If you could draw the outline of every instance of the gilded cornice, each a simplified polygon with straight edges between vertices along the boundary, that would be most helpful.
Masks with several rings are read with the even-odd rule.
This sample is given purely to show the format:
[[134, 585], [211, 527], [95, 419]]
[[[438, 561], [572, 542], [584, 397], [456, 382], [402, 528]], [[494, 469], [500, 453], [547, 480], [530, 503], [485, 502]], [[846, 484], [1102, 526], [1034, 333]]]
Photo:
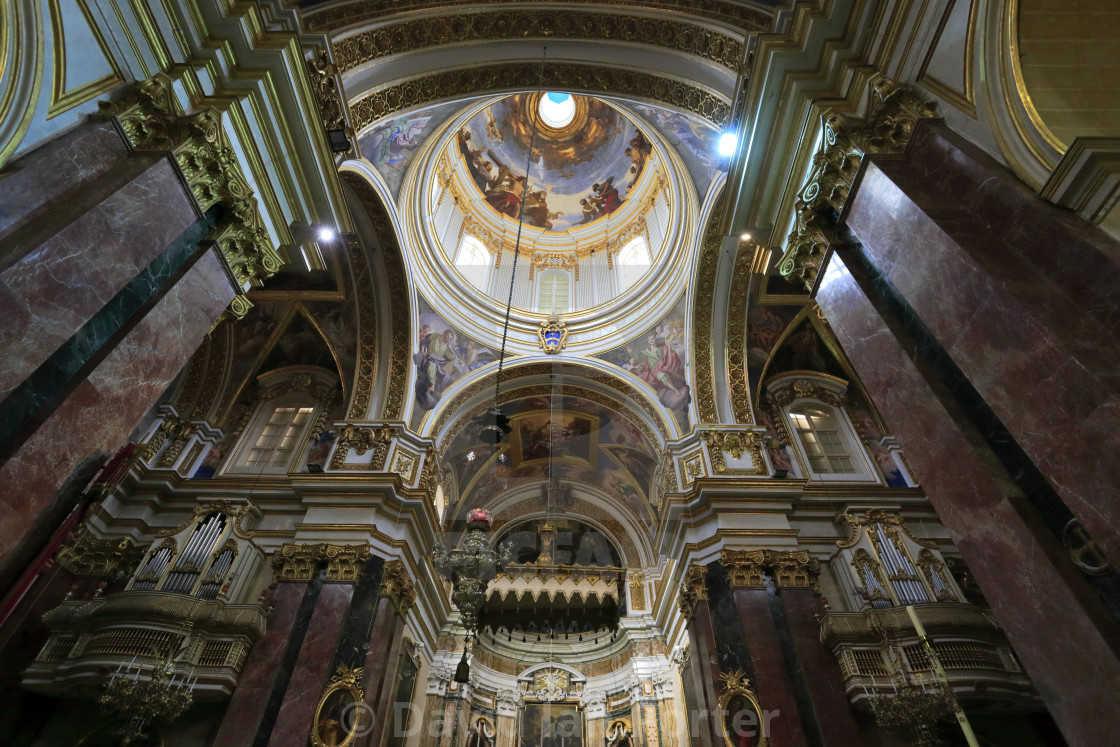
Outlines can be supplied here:
[[614, 67], [569, 63], [550, 63], [542, 68], [536, 65], [503, 63], [448, 70], [392, 84], [349, 102], [354, 129], [359, 132], [382, 118], [407, 109], [444, 100], [531, 88], [558, 89], [580, 93], [622, 95], [661, 102], [672, 108], [694, 114], [720, 129], [730, 115], [730, 101], [715, 92], [678, 80], [663, 77], [647, 72]]
[[744, 59], [744, 39], [677, 17], [670, 18], [628, 15], [589, 9], [580, 13], [558, 12], [554, 9], [521, 7], [517, 9], [494, 8], [465, 10], [457, 15], [410, 17], [368, 29], [336, 41], [334, 47], [338, 68], [346, 72], [383, 57], [439, 46], [479, 41], [538, 39], [579, 40], [646, 44], [703, 58], [736, 72]]
[[711, 345], [712, 333], [712, 316], [715, 291], [716, 274], [723, 238], [720, 227], [723, 202], [719, 202], [713, 210], [701, 246], [696, 274], [697, 282], [693, 319], [693, 333], [695, 362], [692, 368], [696, 390], [696, 403], [701, 423], [720, 423], [716, 408]]
[[84, 575], [113, 577], [120, 573], [128, 573], [139, 564], [144, 555], [144, 550], [126, 538], [98, 538], [91, 534], [84, 523], [68, 536], [57, 552], [56, 559], [61, 566], [74, 575]]
[[687, 570], [682, 581], [677, 600], [679, 609], [687, 619], [691, 619], [699, 601], [708, 599], [708, 592], [706, 582], [707, 568], [702, 565], [692, 565]]
[[778, 267], [780, 273], [792, 282], [813, 291], [829, 248], [836, 243], [835, 216], [843, 212], [854, 179], [866, 154], [903, 153], [919, 120], [939, 117], [936, 105], [925, 101], [910, 88], [882, 77], [872, 80], [869, 106], [866, 118], [859, 120], [828, 112], [821, 117], [823, 130], [820, 149], [814, 157], [812, 172], [799, 193], [795, 204], [796, 222]]
[[380, 594], [388, 598], [396, 611], [402, 616], [406, 616], [414, 604], [417, 594], [414, 583], [401, 560], [391, 560], [385, 564]]
[[363, 565], [370, 556], [369, 545], [297, 544], [290, 543], [284, 545], [273, 554], [272, 565], [274, 572], [274, 582], [301, 581], [310, 581], [321, 563], [326, 562], [325, 581], [356, 582], [360, 576]]
[[[632, 0], [562, 0], [568, 15], [583, 19], [588, 14], [581, 10], [573, 11], [571, 6], [591, 5], [625, 8], [637, 11], [660, 10], [715, 20], [747, 31], [762, 32], [770, 31], [774, 18], [768, 13], [736, 3], [713, 0], [663, 0], [659, 2], [636, 2]], [[305, 22], [309, 31], [331, 31], [372, 21], [398, 13], [423, 10], [447, 10], [461, 5], [465, 6], [474, 0], [367, 0], [318, 10], [312, 9], [305, 14]], [[490, 5], [524, 4], [524, 0], [490, 0]], [[558, 9], [551, 11], [555, 17], [564, 14]], [[453, 21], [460, 16], [454, 16], [449, 20]], [[538, 0], [539, 5], [548, 4]]]
[[[206, 238], [216, 243], [238, 285], [260, 285], [279, 270], [282, 261], [273, 246], [264, 225], [256, 201], [221, 125], [221, 112], [212, 108], [183, 116], [173, 93], [171, 77], [161, 73], [149, 79], [136, 83], [120, 100], [100, 104], [102, 113], [115, 117], [133, 150], [144, 152], [170, 152], [200, 208], [204, 211], [219, 203], [225, 208], [223, 219]], [[240, 299], [235, 312], [247, 312], [246, 299]]]
[[[386, 420], [398, 420], [402, 417], [405, 404], [407, 381], [410, 370], [410, 345], [409, 334], [411, 319], [408, 279], [395, 229], [384, 205], [371, 185], [357, 173], [343, 171], [341, 178], [354, 192], [364, 208], [377, 240], [390, 301], [392, 332], [387, 382], [381, 416]], [[364, 283], [365, 288], [359, 288], [359, 307], [368, 306], [369, 310], [361, 325], [358, 377], [349, 416], [353, 419], [366, 419], [375, 383], [376, 357], [376, 331], [373, 314], [374, 302], [370, 283]], [[360, 262], [368, 268], [364, 252]]]

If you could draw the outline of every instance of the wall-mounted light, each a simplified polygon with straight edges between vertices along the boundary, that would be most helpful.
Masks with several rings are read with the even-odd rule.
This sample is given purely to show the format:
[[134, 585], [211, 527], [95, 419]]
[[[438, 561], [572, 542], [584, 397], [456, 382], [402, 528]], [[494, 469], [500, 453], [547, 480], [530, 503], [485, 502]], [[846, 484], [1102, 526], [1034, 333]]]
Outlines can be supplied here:
[[723, 133], [720, 137], [718, 147], [718, 152], [720, 156], [728, 157], [734, 155], [738, 144], [736, 133]]
[[332, 228], [327, 227], [323, 227], [318, 230], [317, 237], [320, 242], [330, 242], [334, 240], [337, 234]]

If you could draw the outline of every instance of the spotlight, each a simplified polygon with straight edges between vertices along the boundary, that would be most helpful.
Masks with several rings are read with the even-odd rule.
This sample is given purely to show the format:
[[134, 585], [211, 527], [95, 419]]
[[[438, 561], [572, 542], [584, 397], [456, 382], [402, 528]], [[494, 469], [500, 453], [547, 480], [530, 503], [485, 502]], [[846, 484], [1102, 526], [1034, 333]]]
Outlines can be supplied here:
[[326, 130], [329, 145], [333, 153], [344, 153], [352, 150], [352, 145], [344, 129], [330, 129]]
[[741, 241], [745, 241], [743, 242], [749, 241], [752, 239], [752, 235], [749, 233], [745, 233], [741, 235]]
[[725, 157], [734, 155], [737, 147], [737, 137], [735, 133], [723, 133], [720, 138], [718, 148], [719, 155]]
[[317, 236], [319, 241], [324, 242], [332, 242], [336, 236], [335, 231], [327, 227], [319, 229]]

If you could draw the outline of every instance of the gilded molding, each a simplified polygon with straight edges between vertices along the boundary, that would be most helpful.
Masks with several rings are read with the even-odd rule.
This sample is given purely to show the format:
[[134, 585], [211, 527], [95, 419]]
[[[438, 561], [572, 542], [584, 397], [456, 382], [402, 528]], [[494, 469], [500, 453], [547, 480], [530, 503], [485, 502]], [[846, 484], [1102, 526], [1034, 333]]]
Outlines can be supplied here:
[[631, 572], [627, 574], [630, 588], [630, 609], [637, 611], [645, 611], [647, 607], [645, 588], [645, 580], [642, 572]]
[[[340, 177], [355, 193], [365, 210], [377, 240], [390, 299], [391, 340], [389, 354], [388, 379], [381, 416], [384, 420], [398, 420], [403, 416], [411, 359], [409, 335], [411, 320], [408, 279], [393, 223], [383, 203], [372, 186], [358, 174], [344, 171]], [[367, 306], [370, 312], [361, 319], [359, 370], [349, 417], [354, 420], [367, 418], [375, 384], [376, 360], [376, 326], [374, 313], [375, 301], [371, 285], [367, 283], [358, 288], [359, 308]], [[361, 267], [369, 268], [366, 256], [356, 242], [353, 247], [348, 246], [356, 275]]]
[[402, 617], [407, 615], [416, 600], [417, 592], [414, 583], [401, 560], [393, 560], [386, 563], [380, 593], [381, 595], [387, 597], [394, 608]]
[[173, 413], [168, 413], [163, 416], [162, 421], [155, 432], [144, 445], [140, 455], [141, 462], [150, 463], [169, 440], [173, 442], [170, 448], [174, 448], [176, 442], [180, 444], [176, 456], [180, 453], [187, 440], [198, 430], [198, 425], [178, 416]]
[[369, 545], [350, 545], [316, 544], [306, 545], [287, 543], [274, 553], [272, 563], [274, 571], [274, 582], [301, 581], [310, 581], [321, 563], [326, 562], [325, 581], [354, 582], [359, 578], [365, 561], [370, 557]]
[[339, 71], [336, 65], [330, 61], [330, 56], [326, 50], [320, 50], [306, 61], [307, 68], [312, 90], [325, 130], [346, 130], [345, 104], [341, 89], [336, 78]]
[[696, 271], [697, 281], [696, 300], [693, 312], [694, 347], [695, 363], [692, 367], [696, 394], [696, 403], [701, 423], [720, 423], [716, 408], [711, 344], [712, 334], [712, 318], [716, 275], [723, 238], [720, 229], [722, 206], [721, 201], [712, 211], [702, 243]]
[[847, 403], [847, 397], [839, 394], [835, 391], [809, 379], [793, 379], [782, 383], [769, 391], [768, 396], [771, 402], [779, 408], [783, 408], [795, 401], [802, 399], [815, 399], [836, 407], [844, 407]]
[[[647, 10], [654, 9], [716, 20], [748, 31], [759, 32], [770, 31], [773, 25], [773, 16], [760, 10], [721, 0], [662, 0], [658, 2], [636, 4], [633, 0], [569, 0], [568, 5], [615, 6]], [[320, 10], [312, 8], [306, 12], [305, 21], [308, 31], [330, 31], [375, 20], [387, 15], [424, 9], [446, 9], [468, 4], [472, 0], [368, 0], [364, 2], [331, 7]], [[521, 0], [492, 0], [491, 5], [521, 4]], [[587, 13], [572, 13], [579, 18], [585, 18]], [[450, 19], [453, 23], [460, 15]], [[402, 40], [394, 39], [397, 44]]]
[[83, 524], [68, 536], [57, 552], [56, 558], [59, 564], [72, 574], [82, 576], [97, 576], [112, 577], [122, 573], [128, 573], [140, 563], [145, 553], [142, 547], [134, 545], [128, 538], [99, 538], [90, 533], [87, 525]]
[[866, 118], [858, 120], [827, 111], [823, 116], [821, 145], [813, 160], [813, 170], [795, 202], [796, 226], [787, 239], [787, 245], [778, 266], [779, 272], [792, 283], [801, 285], [811, 292], [814, 288], [828, 250], [836, 242], [835, 217], [844, 209], [851, 186], [865, 155], [904, 152], [918, 120], [939, 117], [936, 104], [925, 101], [910, 88], [880, 76], [872, 81], [869, 106]]
[[894, 527], [902, 532], [913, 541], [923, 548], [935, 549], [939, 546], [935, 541], [918, 538], [910, 532], [906, 525], [905, 519], [901, 514], [889, 512], [884, 509], [870, 509], [861, 515], [856, 515], [845, 513], [843, 518], [847, 524], [848, 535], [846, 539], [837, 541], [837, 547], [844, 549], [854, 547], [860, 540], [862, 533], [869, 527], [881, 524], [888, 528]]
[[256, 201], [221, 125], [221, 112], [212, 108], [183, 116], [173, 93], [173, 78], [161, 72], [150, 79], [136, 83], [119, 101], [100, 103], [102, 114], [115, 117], [131, 146], [141, 152], [170, 152], [202, 211], [220, 203], [226, 208], [224, 220], [210, 232], [207, 239], [216, 243], [238, 284], [258, 286], [278, 271], [282, 263], [265, 229]]
[[[339, 431], [329, 469], [334, 470], [342, 470], [353, 469], [379, 471], [384, 469], [389, 449], [395, 434], [394, 428], [390, 426], [383, 426], [371, 428], [348, 424]], [[360, 457], [372, 449], [373, 453], [368, 463], [358, 465], [346, 464], [346, 458], [352, 448]]]
[[702, 565], [693, 565], [688, 568], [682, 581], [677, 600], [679, 609], [686, 618], [691, 620], [698, 602], [709, 598], [706, 583], [707, 568]]
[[[699, 435], [708, 446], [708, 454], [714, 471], [717, 475], [762, 474], [766, 471], [761, 449], [762, 445], [761, 433], [750, 431], [702, 430]], [[751, 457], [753, 467], [748, 470], [727, 468], [724, 452], [729, 453], [733, 459], [740, 459], [745, 452]]]
[[447, 99], [540, 87], [581, 93], [622, 95], [661, 102], [673, 108], [693, 114], [721, 129], [730, 116], [730, 104], [723, 96], [682, 81], [661, 77], [648, 72], [612, 67], [567, 63], [551, 63], [542, 69], [536, 65], [503, 63], [448, 70], [392, 84], [350, 102], [350, 110], [356, 131], [361, 131], [381, 119], [407, 109]]
[[412, 18], [368, 29], [336, 41], [334, 47], [339, 69], [345, 72], [381, 58], [428, 48], [469, 42], [543, 38], [639, 43], [697, 56], [736, 72], [743, 59], [745, 42], [727, 33], [675, 17], [659, 18], [603, 12], [559, 13], [552, 9], [502, 9], [470, 10], [451, 16]]
[[735, 423], [755, 423], [750, 395], [746, 362], [747, 336], [747, 309], [751, 275], [758, 266], [759, 255], [766, 255], [766, 250], [756, 242], [751, 241], [739, 246], [731, 281], [728, 305], [727, 332], [727, 372], [729, 383], [729, 397]]
[[204, 517], [214, 512], [221, 512], [234, 521], [232, 525], [233, 535], [243, 539], [252, 539], [256, 533], [244, 527], [245, 518], [255, 511], [254, 507], [247, 503], [240, 504], [225, 500], [218, 500], [198, 504], [194, 507], [192, 516], [176, 527], [158, 531], [155, 536], [160, 537], [171, 537], [181, 532], [200, 517]]

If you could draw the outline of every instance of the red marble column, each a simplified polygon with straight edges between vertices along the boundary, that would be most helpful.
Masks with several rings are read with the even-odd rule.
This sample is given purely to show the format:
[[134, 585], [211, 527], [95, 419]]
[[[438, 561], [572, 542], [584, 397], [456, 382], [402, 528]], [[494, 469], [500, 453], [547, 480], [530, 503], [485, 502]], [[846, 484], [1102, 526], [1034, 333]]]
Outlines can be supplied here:
[[860, 747], [864, 744], [845, 690], [838, 663], [834, 655], [820, 641], [820, 626], [813, 613], [818, 600], [812, 589], [805, 587], [780, 588], [778, 595], [784, 608], [797, 655], [825, 747]]
[[397, 610], [389, 597], [383, 596], [379, 599], [374, 623], [369, 642], [369, 652], [363, 665], [365, 702], [374, 715], [373, 729], [364, 740], [358, 740], [360, 745], [377, 745], [383, 742], [386, 734], [392, 732], [394, 715], [394, 684], [396, 677], [396, 671], [403, 647], [404, 618]]
[[0, 467], [0, 484], [19, 486], [0, 495], [0, 510], [6, 518], [0, 525], [0, 548], [4, 548], [3, 560], [27, 552], [28, 530], [45, 513], [50, 514], [67, 479], [92, 455], [115, 452], [152, 405], [156, 403], [236, 293], [215, 247], [197, 255], [195, 260], [155, 304], [133, 319], [120, 338], [111, 341], [84, 378]]
[[[691, 676], [683, 685], [692, 689], [695, 701], [686, 718], [688, 734], [692, 744], [707, 747], [715, 747], [724, 745], [720, 720], [718, 684], [720, 680], [719, 662], [710, 608], [707, 597], [706, 582], [706, 567], [694, 565], [686, 574], [679, 599], [682, 611], [688, 619], [688, 630], [691, 662], [687, 665]], [[632, 703], [632, 709], [639, 709], [638, 703]]]
[[269, 617], [266, 635], [254, 644], [239, 677], [238, 682], [214, 741], [214, 747], [230, 747], [252, 745], [257, 733], [278, 676], [278, 663], [282, 661], [289, 642], [300, 605], [308, 586], [308, 582], [286, 582], [278, 585], [269, 599], [273, 609]]
[[847, 206], [846, 221], [886, 280], [907, 303], [1073, 513], [1116, 564], [1120, 560], [1120, 460], [1120, 351], [1115, 334], [1120, 325], [1120, 244], [1074, 214], [1044, 201], [996, 162], [942, 124], [924, 123], [917, 129], [904, 157], [873, 157]]
[[269, 747], [307, 747], [316, 708], [332, 673], [331, 669], [342, 625], [354, 591], [353, 583], [328, 583], [324, 584], [317, 601], [292, 675], [268, 743]]
[[[901, 444], [930, 501], [968, 563], [1016, 651], [1071, 747], [1111, 744], [1120, 728], [1120, 709], [1115, 708], [1115, 693], [1120, 692], [1120, 661], [1115, 647], [1120, 631], [997, 459], [892, 315], [884, 307], [868, 279], [852, 263], [851, 250], [842, 248], [831, 258], [816, 298], [870, 395]], [[935, 272], [929, 282], [941, 288]]]
[[753, 670], [752, 682], [765, 720], [768, 712], [774, 715], [769, 720], [769, 737], [773, 744], [788, 747], [808, 745], [789, 671], [783, 658], [782, 647], [770, 607], [770, 593], [766, 588], [739, 586], [733, 589], [735, 604], [739, 614]]

